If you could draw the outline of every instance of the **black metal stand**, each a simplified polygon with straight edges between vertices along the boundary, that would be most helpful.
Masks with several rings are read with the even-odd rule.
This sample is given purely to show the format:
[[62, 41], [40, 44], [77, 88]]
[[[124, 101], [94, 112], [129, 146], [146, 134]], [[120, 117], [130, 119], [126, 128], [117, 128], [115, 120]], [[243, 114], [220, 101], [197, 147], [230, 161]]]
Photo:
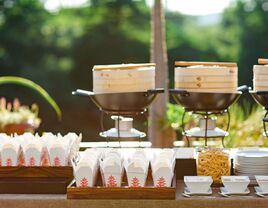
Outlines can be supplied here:
[[[208, 131], [208, 120], [210, 116], [215, 115], [222, 115], [226, 113], [227, 115], [227, 125], [225, 131], [228, 132], [230, 125], [230, 113], [228, 109], [225, 110], [220, 112], [203, 112], [187, 111], [185, 110], [182, 117], [182, 126], [183, 134], [186, 138], [187, 142], [187, 146], [190, 147], [190, 139], [191, 137], [200, 138], [204, 138], [205, 140], [205, 146], [207, 146], [207, 142], [208, 138], [220, 138], [217, 136], [209, 136], [207, 135]], [[186, 113], [188, 113], [190, 112], [194, 115], [201, 115], [205, 120], [205, 133], [204, 137], [198, 137], [187, 134], [186, 130], [185, 129], [185, 119]], [[228, 135], [224, 135], [226, 136], [220, 137], [221, 139], [222, 146], [225, 147], [224, 142], [224, 138]], [[268, 112], [267, 113], [268, 115]]]
[[268, 139], [268, 134], [266, 126], [266, 124], [268, 121], [268, 109], [265, 109], [266, 111], [265, 115], [263, 119], [263, 124], [264, 134]]

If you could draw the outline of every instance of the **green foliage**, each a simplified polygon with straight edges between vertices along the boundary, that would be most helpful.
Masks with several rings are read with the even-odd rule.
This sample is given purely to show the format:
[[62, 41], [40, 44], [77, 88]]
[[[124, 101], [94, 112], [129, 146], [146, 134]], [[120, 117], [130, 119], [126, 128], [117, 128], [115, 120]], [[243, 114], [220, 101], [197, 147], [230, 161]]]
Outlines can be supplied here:
[[[231, 123], [230, 128], [229, 135], [226, 139], [226, 147], [239, 147], [262, 146], [267, 146], [268, 144], [266, 137], [263, 136], [263, 132], [262, 119], [264, 115], [264, 110], [259, 106], [254, 106], [252, 109], [249, 105], [249, 103], [243, 103], [242, 105], [236, 104], [230, 108], [231, 118]], [[224, 121], [225, 120], [219, 120], [219, 122]]]
[[[61, 8], [58, 12], [52, 13], [46, 10], [41, 0], [1, 0], [0, 8], [0, 76], [21, 76], [37, 82], [50, 92], [62, 108], [63, 114], [63, 121], [59, 127], [52, 121], [49, 112], [41, 103], [40, 114], [44, 108], [42, 129], [66, 132], [71, 130], [84, 133], [85, 137], [92, 139], [98, 138], [99, 126], [99, 113], [97, 108], [87, 100], [72, 97], [70, 93], [75, 88], [92, 89], [92, 83], [91, 69], [93, 65], [100, 64], [126, 63], [133, 62], [149, 62], [150, 52], [150, 10], [144, 0], [90, 0], [87, 6], [75, 8]], [[228, 61], [239, 61], [239, 83], [252, 85], [252, 65], [257, 63], [257, 57], [265, 57], [268, 50], [268, 23], [267, 0], [237, 0], [223, 13], [221, 24], [211, 25], [200, 25], [197, 17], [183, 15], [178, 13], [166, 11], [166, 24], [167, 46], [169, 63], [170, 87], [173, 88], [174, 72], [174, 60]], [[250, 105], [242, 105], [242, 110], [237, 106], [231, 107], [232, 119], [228, 146], [251, 145], [249, 140], [255, 144], [267, 145], [261, 133], [261, 124], [262, 110], [253, 108], [250, 113], [245, 109], [251, 109]], [[164, 127], [175, 124], [180, 129], [181, 122], [182, 108], [171, 104], [168, 106], [167, 119], [164, 123]], [[1, 95], [7, 94], [14, 97], [18, 97], [18, 89], [0, 91]], [[25, 94], [19, 94], [29, 100], [33, 98]], [[251, 134], [245, 134], [249, 128], [254, 128]], [[224, 121], [219, 118], [220, 125], [224, 126]]]
[[[167, 118], [167, 124], [171, 126], [173, 128], [177, 130], [181, 131], [182, 118], [184, 111], [183, 107], [182, 107], [179, 105], [168, 103]], [[185, 123], [187, 123], [191, 120], [190, 119], [187, 115], [185, 118]]]

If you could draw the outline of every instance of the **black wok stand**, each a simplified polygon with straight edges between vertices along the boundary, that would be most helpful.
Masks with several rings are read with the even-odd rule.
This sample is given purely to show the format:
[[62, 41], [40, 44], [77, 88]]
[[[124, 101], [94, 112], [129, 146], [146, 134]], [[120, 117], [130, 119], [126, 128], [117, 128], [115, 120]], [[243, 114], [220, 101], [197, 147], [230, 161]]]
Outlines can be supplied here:
[[[225, 110], [220, 112], [208, 112], [210, 111], [200, 112], [190, 111], [184, 110], [184, 112], [182, 118], [182, 126], [183, 134], [186, 138], [187, 142], [187, 146], [190, 147], [190, 138], [193, 137], [200, 138], [204, 138], [205, 140], [205, 145], [207, 148], [207, 142], [208, 138], [214, 138], [218, 138], [218, 136], [210, 136], [210, 137], [207, 135], [208, 127], [208, 120], [211, 115], [222, 115], [225, 113], [227, 113], [227, 125], [225, 131], [228, 132], [230, 125], [230, 113], [228, 109]], [[201, 115], [205, 120], [205, 133], [204, 137], [200, 137], [192, 136], [188, 134], [187, 133], [185, 129], [185, 119], [186, 113], [188, 113], [190, 112], [194, 115]], [[220, 137], [221, 139], [222, 146], [225, 147], [224, 143], [224, 139], [227, 135]], [[267, 121], [268, 123], [268, 119], [267, 117]], [[268, 116], [268, 111], [267, 114]]]
[[268, 139], [268, 134], [266, 126], [266, 124], [268, 121], [268, 109], [264, 109], [266, 110], [266, 112], [263, 119], [263, 124], [264, 134]]

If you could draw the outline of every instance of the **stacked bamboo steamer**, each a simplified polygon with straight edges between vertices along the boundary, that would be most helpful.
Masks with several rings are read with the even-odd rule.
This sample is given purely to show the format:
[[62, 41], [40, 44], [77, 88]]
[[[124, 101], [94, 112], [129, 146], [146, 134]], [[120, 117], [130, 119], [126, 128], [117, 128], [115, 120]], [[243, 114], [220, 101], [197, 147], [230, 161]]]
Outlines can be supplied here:
[[194, 92], [229, 93], [233, 93], [237, 91], [237, 77], [238, 71], [236, 63], [211, 62], [192, 62], [177, 61], [175, 64], [175, 89], [181, 89]]
[[93, 67], [93, 91], [98, 94], [103, 93], [113, 93], [136, 92], [143, 92], [149, 89], [155, 89], [155, 64], [151, 63], [145, 63], [143, 64], [138, 64], [104, 65], [97, 65]]
[[253, 81], [254, 91], [268, 91], [268, 59], [259, 59], [259, 61], [258, 61], [260, 65], [254, 65], [253, 70], [254, 76]]

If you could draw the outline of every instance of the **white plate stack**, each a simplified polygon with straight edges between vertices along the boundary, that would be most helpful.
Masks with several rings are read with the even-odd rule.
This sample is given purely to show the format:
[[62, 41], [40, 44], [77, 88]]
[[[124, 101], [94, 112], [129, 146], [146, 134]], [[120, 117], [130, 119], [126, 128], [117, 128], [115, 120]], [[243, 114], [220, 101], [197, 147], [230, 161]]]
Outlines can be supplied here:
[[245, 150], [243, 151], [239, 151], [236, 153], [235, 162], [235, 174], [238, 175], [244, 175], [252, 177], [255, 175], [268, 175], [268, 150]]

